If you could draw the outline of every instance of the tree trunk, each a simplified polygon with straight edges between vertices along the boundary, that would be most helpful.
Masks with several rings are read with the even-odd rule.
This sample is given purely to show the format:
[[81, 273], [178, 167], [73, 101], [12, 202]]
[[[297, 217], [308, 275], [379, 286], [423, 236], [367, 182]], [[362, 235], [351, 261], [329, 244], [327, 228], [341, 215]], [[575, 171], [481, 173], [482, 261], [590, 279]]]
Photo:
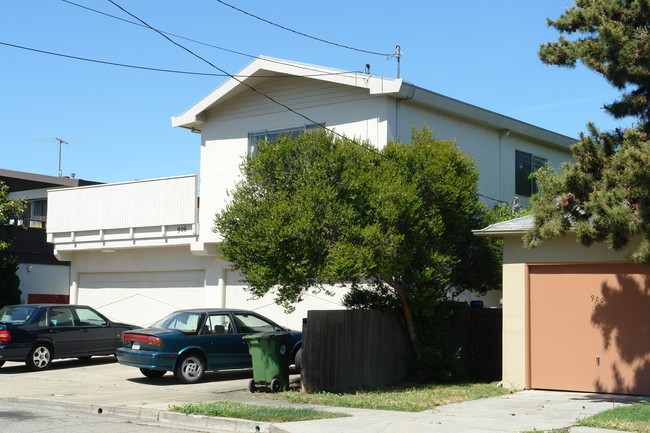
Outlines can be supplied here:
[[399, 297], [405, 320], [408, 334], [412, 349], [416, 359], [420, 359], [421, 355], [417, 341], [417, 337], [415, 332], [411, 310], [405, 293], [402, 287], [394, 281], [394, 279], [390, 277], [381, 277], [389, 286], [393, 288]]

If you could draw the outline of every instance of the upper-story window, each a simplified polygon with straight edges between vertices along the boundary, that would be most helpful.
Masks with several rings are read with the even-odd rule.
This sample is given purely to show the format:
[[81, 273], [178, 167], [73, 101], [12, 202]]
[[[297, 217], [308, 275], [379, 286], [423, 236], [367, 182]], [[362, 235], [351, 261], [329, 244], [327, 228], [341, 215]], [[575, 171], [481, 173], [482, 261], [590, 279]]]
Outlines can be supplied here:
[[45, 228], [47, 219], [47, 199], [39, 199], [37, 200], [29, 200], [26, 212], [24, 224], [29, 227], [36, 228]]
[[294, 138], [303, 132], [314, 129], [320, 126], [319, 124], [308, 124], [299, 127], [261, 131], [259, 132], [249, 133], [248, 146], [248, 155], [255, 155], [257, 146], [258, 143], [264, 141], [274, 142], [281, 136], [286, 135]]
[[516, 150], [515, 153], [515, 194], [523, 196], [530, 196], [537, 192], [537, 185], [534, 179], [532, 179], [530, 175], [540, 168], [545, 166], [547, 162], [547, 159], [533, 155], [529, 153]]

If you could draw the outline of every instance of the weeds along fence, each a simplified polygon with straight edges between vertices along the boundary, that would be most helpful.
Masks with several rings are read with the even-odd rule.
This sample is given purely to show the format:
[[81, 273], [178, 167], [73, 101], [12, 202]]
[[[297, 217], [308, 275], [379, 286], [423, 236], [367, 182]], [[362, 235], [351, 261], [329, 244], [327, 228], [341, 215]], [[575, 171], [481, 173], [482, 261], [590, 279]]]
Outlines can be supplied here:
[[[395, 314], [370, 310], [321, 310], [308, 312], [308, 317], [303, 323], [303, 363], [301, 382], [303, 392], [335, 391], [364, 388], [370, 388], [399, 383], [408, 376], [412, 355], [411, 347], [402, 323]], [[463, 304], [456, 307], [453, 318], [454, 324], [451, 339], [452, 349], [461, 349], [456, 371], [459, 378], [474, 380], [501, 380], [502, 340], [502, 309], [472, 309]]]

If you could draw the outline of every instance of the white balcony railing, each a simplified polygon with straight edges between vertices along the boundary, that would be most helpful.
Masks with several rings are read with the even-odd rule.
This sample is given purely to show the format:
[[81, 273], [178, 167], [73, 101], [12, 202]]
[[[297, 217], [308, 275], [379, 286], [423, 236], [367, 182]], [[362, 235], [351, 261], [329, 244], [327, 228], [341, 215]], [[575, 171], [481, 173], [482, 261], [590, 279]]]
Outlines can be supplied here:
[[127, 247], [189, 244], [198, 237], [197, 179], [195, 175], [184, 176], [110, 184], [105, 184], [52, 190], [48, 191], [48, 215], [47, 234], [48, 242], [53, 243], [57, 251], [120, 248]]

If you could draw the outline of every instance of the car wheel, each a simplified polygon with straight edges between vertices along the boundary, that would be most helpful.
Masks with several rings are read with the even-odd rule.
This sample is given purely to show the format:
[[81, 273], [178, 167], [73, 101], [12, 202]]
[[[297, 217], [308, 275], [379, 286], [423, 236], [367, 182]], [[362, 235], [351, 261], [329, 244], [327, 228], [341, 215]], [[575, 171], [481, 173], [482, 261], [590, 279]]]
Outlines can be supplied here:
[[174, 370], [174, 374], [177, 380], [183, 383], [192, 383], [197, 382], [202, 378], [205, 371], [205, 364], [201, 357], [194, 354], [187, 354], [181, 356], [178, 360]]
[[294, 364], [297, 370], [300, 371], [302, 370], [303, 362], [302, 355], [303, 351], [301, 347], [296, 353], [295, 357], [294, 358]]
[[33, 370], [44, 370], [50, 367], [52, 359], [52, 352], [50, 346], [46, 344], [38, 344], [33, 347], [28, 356], [25, 362], [28, 367]]
[[165, 375], [166, 371], [164, 370], [156, 370], [145, 368], [140, 368], [140, 372], [145, 376], [149, 378], [159, 378]]
[[274, 394], [275, 393], [279, 392], [281, 388], [281, 384], [279, 379], [275, 378], [271, 381], [271, 390]]

